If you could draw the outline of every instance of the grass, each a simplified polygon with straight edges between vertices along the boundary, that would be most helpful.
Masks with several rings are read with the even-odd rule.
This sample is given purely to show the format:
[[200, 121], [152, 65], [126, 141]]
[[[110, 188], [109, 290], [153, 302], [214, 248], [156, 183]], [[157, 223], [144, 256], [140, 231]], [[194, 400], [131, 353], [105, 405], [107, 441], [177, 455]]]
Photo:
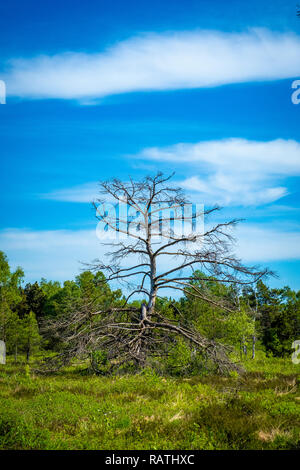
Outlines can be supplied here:
[[153, 450], [236, 449], [300, 449], [300, 428], [299, 365], [292, 364], [291, 360], [261, 359], [246, 362], [247, 373], [241, 377], [199, 376], [188, 378], [160, 377], [150, 371], [134, 376], [98, 377], [82, 374], [79, 367], [69, 368], [55, 375], [37, 376], [22, 364], [15, 365], [11, 362], [4, 366], [0, 366], [0, 449], [107, 449], [116, 450], [149, 449]]

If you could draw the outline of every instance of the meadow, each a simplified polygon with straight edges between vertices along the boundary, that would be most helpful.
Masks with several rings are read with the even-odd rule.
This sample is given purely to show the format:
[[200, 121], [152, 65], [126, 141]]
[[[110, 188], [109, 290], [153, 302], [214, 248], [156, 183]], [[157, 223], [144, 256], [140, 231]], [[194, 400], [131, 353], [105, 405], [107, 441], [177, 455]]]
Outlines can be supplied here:
[[168, 450], [189, 450], [296, 449], [300, 449], [300, 382], [299, 375], [300, 365], [293, 364], [290, 359], [261, 358], [245, 361], [246, 373], [240, 376], [234, 373], [227, 377], [209, 374], [189, 377], [175, 377], [159, 376], [148, 368], [139, 374], [102, 377], [86, 374], [83, 365], [74, 365], [54, 374], [42, 375], [34, 373], [34, 358], [28, 366], [24, 363], [15, 364], [11, 358], [6, 365], [0, 365], [0, 449], [53, 449]]

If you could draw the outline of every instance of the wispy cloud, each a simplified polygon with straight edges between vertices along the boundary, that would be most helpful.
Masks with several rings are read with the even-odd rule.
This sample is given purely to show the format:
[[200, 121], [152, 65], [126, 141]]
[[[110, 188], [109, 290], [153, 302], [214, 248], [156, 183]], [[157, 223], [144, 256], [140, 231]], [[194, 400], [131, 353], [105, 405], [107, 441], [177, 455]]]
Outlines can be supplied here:
[[297, 230], [287, 231], [277, 228], [272, 228], [271, 226], [244, 224], [240, 224], [236, 231], [237, 242], [236, 253], [245, 261], [250, 263], [289, 260], [300, 260], [300, 232], [298, 226]]
[[[105, 254], [107, 246], [102, 245], [97, 238], [95, 230], [80, 230], [76, 231], [66, 230], [42, 231], [34, 231], [27, 229], [9, 229], [0, 231], [0, 241], [1, 249], [5, 251], [13, 267], [20, 265], [24, 268], [27, 280], [33, 281], [38, 280], [42, 277], [63, 281], [67, 279], [71, 279], [85, 267], [79, 262], [90, 262], [96, 258], [102, 258], [105, 262]], [[284, 260], [300, 260], [300, 249], [299, 230], [296, 226], [292, 231], [285, 231], [280, 228], [273, 228], [268, 225], [259, 224], [255, 225], [245, 223], [240, 225], [236, 230], [237, 243], [236, 250], [237, 254], [247, 263], [261, 263]], [[166, 266], [170, 266], [170, 260], [161, 260]]]
[[218, 203], [228, 205], [258, 205], [272, 202], [288, 194], [288, 188], [281, 184], [289, 176], [300, 175], [300, 143], [293, 140], [286, 140], [278, 139], [267, 142], [250, 141], [245, 139], [232, 138], [216, 141], [201, 142], [194, 144], [181, 143], [169, 147], [159, 148], [160, 147], [146, 148], [137, 155], [139, 159], [169, 162], [185, 165], [189, 164], [193, 169], [193, 175], [180, 182], [181, 186], [190, 191], [197, 193], [205, 203]]
[[72, 187], [58, 190], [47, 193], [42, 194], [40, 198], [60, 201], [71, 202], [86, 203], [90, 203], [95, 200], [99, 197], [99, 189], [98, 187], [99, 183], [95, 182], [92, 182], [80, 185]]
[[96, 236], [95, 230], [59, 230], [37, 231], [26, 229], [8, 229], [0, 232], [0, 241], [1, 249], [8, 255], [9, 259], [13, 266], [19, 265], [25, 270], [26, 278], [30, 280], [38, 280], [43, 277], [61, 281], [74, 278], [84, 267], [82, 263], [90, 262], [94, 259], [104, 254], [102, 246]]
[[[300, 143], [293, 140], [278, 139], [266, 142], [250, 141], [246, 139], [231, 138], [215, 141], [205, 141], [193, 144], [187, 143], [181, 143], [168, 147], [157, 147], [145, 148], [133, 158], [132, 163], [145, 161], [177, 163], [179, 169], [184, 167], [185, 178], [177, 183], [199, 200], [207, 204], [216, 204], [242, 206], [257, 206], [274, 202], [289, 193], [287, 177], [300, 175]], [[99, 185], [96, 181], [54, 191], [40, 195], [45, 199], [69, 202], [88, 203], [98, 198]]]
[[84, 100], [120, 93], [147, 90], [165, 90], [217, 86], [225, 84], [252, 81], [281, 79], [298, 76], [300, 72], [300, 37], [294, 34], [277, 33], [262, 29], [256, 29], [241, 33], [226, 33], [215, 31], [177, 32], [162, 34], [150, 34], [133, 38], [117, 44], [98, 54], [92, 54], [71, 52], [50, 56], [40, 56], [33, 58], [12, 60], [5, 76], [8, 94], [28, 98], [54, 98], [77, 99], [90, 104], [94, 101]]

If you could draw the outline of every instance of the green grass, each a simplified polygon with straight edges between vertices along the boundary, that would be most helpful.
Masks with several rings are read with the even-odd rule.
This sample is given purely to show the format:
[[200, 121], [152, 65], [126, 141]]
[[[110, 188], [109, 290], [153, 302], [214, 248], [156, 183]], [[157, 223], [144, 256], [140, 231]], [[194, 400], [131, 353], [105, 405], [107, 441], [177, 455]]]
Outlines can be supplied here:
[[300, 449], [300, 426], [299, 367], [289, 360], [261, 359], [246, 362], [248, 372], [241, 377], [199, 376], [188, 378], [168, 378], [160, 377], [149, 371], [142, 375], [131, 376], [101, 377], [82, 375], [79, 368], [69, 368], [55, 375], [37, 376], [25, 369], [24, 365], [9, 364], [0, 366], [0, 449], [139, 449], [183, 450], [204, 449]]

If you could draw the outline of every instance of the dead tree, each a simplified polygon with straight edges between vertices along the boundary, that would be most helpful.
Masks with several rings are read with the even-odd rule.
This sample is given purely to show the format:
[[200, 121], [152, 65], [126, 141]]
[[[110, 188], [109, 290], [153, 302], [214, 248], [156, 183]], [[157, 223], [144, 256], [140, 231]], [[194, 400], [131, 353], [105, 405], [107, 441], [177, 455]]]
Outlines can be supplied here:
[[[107, 282], [125, 284], [128, 294], [122, 305], [103, 310], [93, 310], [94, 305], [84, 305], [70, 312], [70, 317], [62, 319], [55, 327], [65, 335], [65, 340], [69, 347], [69, 357], [80, 354], [89, 349], [105, 348], [108, 352], [112, 364], [117, 365], [127, 361], [134, 361], [140, 365], [145, 365], [150, 357], [167, 353], [168, 346], [174, 337], [179, 336], [216, 365], [220, 372], [239, 368], [228, 358], [228, 347], [222, 344], [205, 338], [191, 325], [183, 326], [181, 321], [163, 317], [156, 306], [160, 292], [180, 292], [210, 303], [229, 312], [236, 308], [213, 297], [196, 283], [191, 280], [191, 276], [195, 270], [205, 273], [201, 280], [208, 280], [212, 277], [219, 282], [240, 285], [253, 284], [269, 271], [244, 266], [232, 252], [233, 239], [231, 229], [239, 221], [235, 220], [212, 225], [208, 218], [220, 208], [216, 207], [206, 210], [197, 208], [184, 212], [189, 203], [182, 190], [169, 182], [173, 175], [168, 176], [158, 173], [155, 177], [148, 176], [139, 182], [131, 180], [124, 182], [117, 179], [100, 183], [100, 198], [93, 204], [96, 216], [106, 235], [117, 236], [114, 240], [102, 241], [107, 247], [108, 261], [95, 260], [93, 264], [94, 269], [100, 270], [105, 274]], [[133, 307], [130, 302], [135, 294], [145, 299], [140, 309]], [[107, 201], [113, 202], [108, 210]]]

